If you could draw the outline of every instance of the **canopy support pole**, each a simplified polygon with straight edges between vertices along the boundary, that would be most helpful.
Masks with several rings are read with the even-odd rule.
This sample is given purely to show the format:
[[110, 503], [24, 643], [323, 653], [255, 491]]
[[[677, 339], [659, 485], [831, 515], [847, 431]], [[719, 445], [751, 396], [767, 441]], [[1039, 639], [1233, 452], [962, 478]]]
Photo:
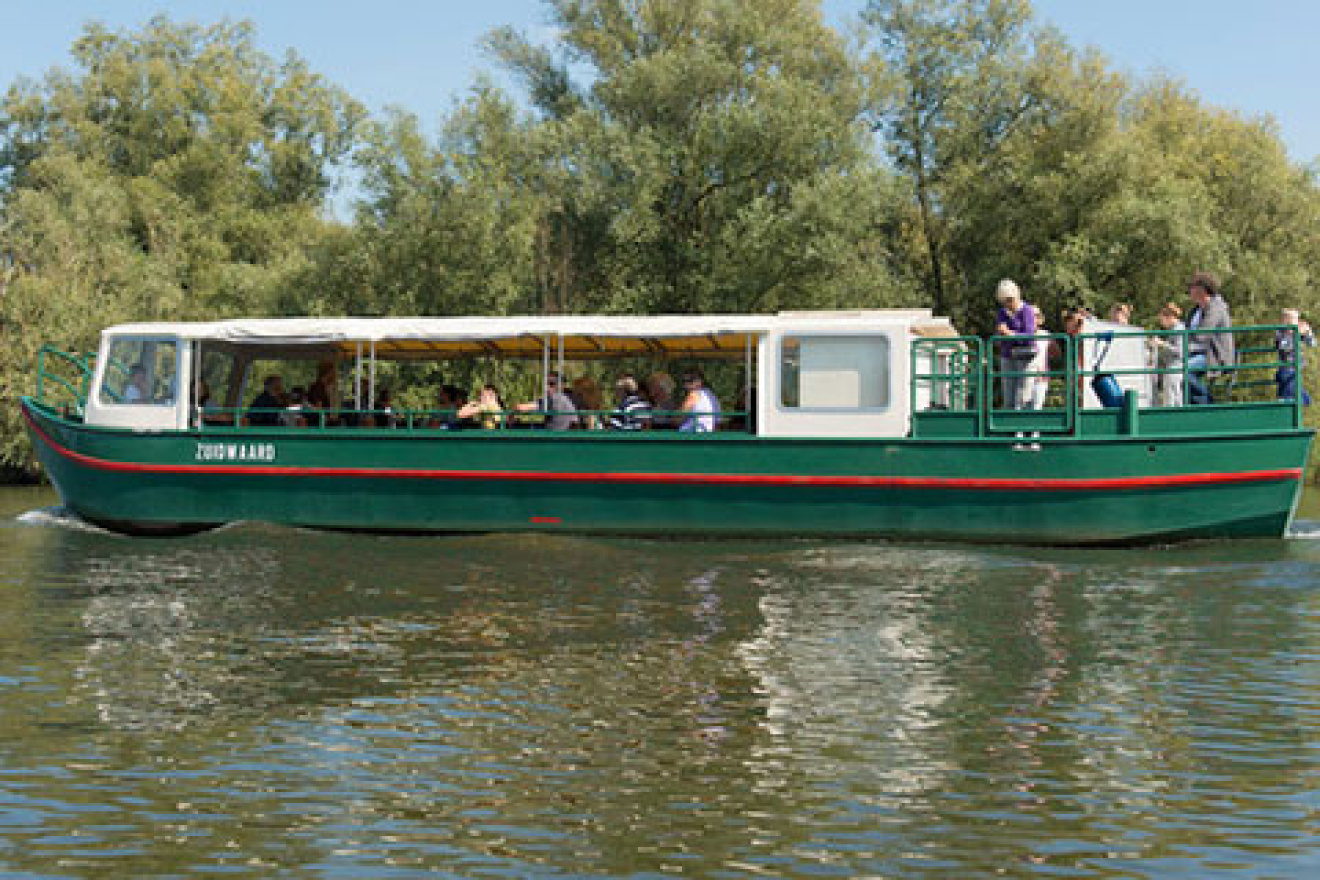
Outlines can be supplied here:
[[753, 378], [752, 333], [747, 333], [745, 337], [745, 383], [742, 407], [744, 414], [743, 418], [749, 432], [751, 428], [751, 420], [750, 413], [752, 409], [752, 396]]
[[558, 345], [557, 372], [558, 372], [558, 388], [566, 394], [566, 379], [564, 371], [564, 340], [562, 332], [557, 335]]
[[542, 348], [542, 374], [541, 381], [542, 385], [541, 392], [542, 390], [541, 400], [548, 406], [549, 395], [548, 388], [548, 377], [550, 369], [550, 349], [544, 336], [540, 337]]
[[190, 376], [191, 398], [189, 402], [195, 413], [196, 425], [200, 429], [203, 425], [202, 409], [200, 398], [202, 380], [201, 365], [201, 351], [202, 343], [199, 339], [192, 343], [191, 350]]
[[362, 355], [362, 344], [360, 340], [355, 343], [355, 362], [352, 386], [352, 398], [355, 408], [360, 409], [361, 405]]

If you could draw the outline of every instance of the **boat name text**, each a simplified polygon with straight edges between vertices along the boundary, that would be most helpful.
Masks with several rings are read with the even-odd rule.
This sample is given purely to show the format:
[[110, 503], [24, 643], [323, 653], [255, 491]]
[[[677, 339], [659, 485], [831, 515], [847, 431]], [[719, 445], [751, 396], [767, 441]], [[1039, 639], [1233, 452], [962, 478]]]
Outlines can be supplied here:
[[239, 461], [272, 462], [276, 460], [276, 445], [271, 443], [230, 443], [198, 442], [196, 450], [195, 461]]

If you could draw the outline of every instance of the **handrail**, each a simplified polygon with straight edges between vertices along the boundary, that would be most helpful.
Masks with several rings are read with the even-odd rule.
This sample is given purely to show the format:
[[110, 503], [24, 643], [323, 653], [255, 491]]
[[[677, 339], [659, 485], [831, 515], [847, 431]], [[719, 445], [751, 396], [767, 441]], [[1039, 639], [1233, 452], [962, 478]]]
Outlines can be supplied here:
[[[1068, 434], [1074, 431], [1080, 402], [1078, 398], [1078, 358], [1074, 353], [1074, 338], [1064, 333], [1047, 334], [1038, 332], [1029, 338], [1021, 336], [992, 336], [989, 342], [986, 363], [991, 394], [987, 395], [985, 410], [985, 431], [992, 433], [998, 431], [1021, 431], [1021, 426], [995, 423], [995, 415], [1019, 410], [1013, 406], [993, 407], [993, 379], [1014, 378], [1024, 381], [1059, 378], [1063, 380], [1064, 406], [1053, 411], [1063, 411], [1064, 421], [1058, 426], [1035, 426], [1036, 432]], [[1046, 366], [1045, 370], [1025, 368], [1018, 370], [997, 368], [998, 360], [1003, 357], [1003, 345], [1025, 342], [1032, 345], [1032, 362], [1040, 353], [1040, 346], [1046, 346]], [[1052, 343], [1057, 345], [1063, 360], [1063, 370], [1053, 370], [1049, 368], [1048, 350]], [[1047, 411], [1043, 407], [1039, 410], [1027, 407], [1033, 411]]]
[[[45, 343], [38, 351], [37, 364], [37, 380], [35, 400], [49, 406], [53, 401], [46, 400], [46, 383], [52, 383], [66, 390], [73, 399], [75, 404], [74, 411], [81, 416], [85, 408], [93, 372], [91, 359], [76, 353], [67, 352]], [[76, 386], [64, 377], [48, 370], [46, 361], [50, 356], [77, 370], [80, 375], [80, 383]]]
[[[1275, 402], [1291, 406], [1293, 427], [1302, 426], [1302, 394], [1286, 400], [1262, 391], [1281, 382], [1281, 370], [1298, 370], [1302, 340], [1298, 326], [1276, 324], [1213, 328], [1103, 330], [1081, 334], [1041, 334], [1031, 337], [992, 336], [988, 338], [957, 336], [914, 339], [911, 346], [910, 399], [913, 414], [945, 409], [971, 417], [975, 437], [1006, 431], [1061, 433], [1077, 431], [1080, 411], [1096, 406], [1085, 399], [1099, 377], [1144, 377], [1150, 384], [1139, 391], [1139, 399], [1124, 402], [1124, 407], [1162, 405], [1152, 399], [1156, 391], [1155, 380], [1162, 376], [1179, 376], [1181, 407], [1193, 407], [1212, 400], [1219, 408]], [[996, 400], [1002, 380], [1043, 379], [1050, 383], [1049, 400], [1041, 410], [1016, 409], [1012, 401]], [[1052, 347], [1046, 369], [1030, 369], [1030, 363], [1001, 362], [1002, 344], [1023, 341]], [[1236, 357], [1233, 363], [1209, 365], [1204, 362], [1205, 338], [1226, 333], [1234, 337]], [[1124, 359], [1096, 362], [1096, 347], [1118, 344], [1130, 336], [1146, 341], [1140, 365], [1134, 364], [1130, 346]], [[1158, 366], [1151, 340], [1173, 341], [1176, 351], [1169, 367]], [[1120, 385], [1132, 389], [1134, 382], [1126, 378]], [[1027, 411], [1041, 414], [1028, 419]], [[976, 389], [969, 395], [959, 390]]]
[[[495, 417], [503, 428], [543, 430], [544, 419], [561, 411], [522, 411], [511, 409], [478, 413], [465, 420], [459, 420], [455, 408], [426, 410], [392, 409], [362, 410], [347, 408], [328, 410], [316, 408], [292, 409], [285, 407], [208, 407], [204, 408], [194, 407], [192, 421], [194, 426], [203, 425], [208, 428], [246, 428], [251, 427], [304, 428], [395, 428], [404, 430], [445, 429], [456, 427], [475, 427], [485, 417]], [[693, 416], [691, 412], [679, 410], [651, 410], [641, 421], [675, 422]], [[750, 410], [723, 410], [712, 415], [720, 423], [752, 417]], [[616, 409], [573, 410], [579, 416], [595, 415], [603, 420], [620, 412]], [[508, 424], [509, 420], [518, 417], [529, 419], [528, 424], [513, 426]], [[736, 433], [748, 430], [744, 427], [721, 428], [722, 433]], [[252, 424], [252, 416], [270, 419], [270, 423]], [[306, 425], [289, 425], [288, 419], [303, 419]], [[376, 424], [368, 425], [362, 424], [370, 416]], [[673, 425], [665, 424], [660, 430], [670, 430]]]
[[[941, 407], [961, 411], [979, 405], [983, 398], [983, 372], [982, 368], [984, 340], [977, 336], [958, 336], [954, 337], [929, 337], [914, 339], [910, 351], [910, 367], [909, 400], [911, 412], [919, 411], [920, 393], [925, 387], [931, 399], [942, 398]], [[924, 355], [930, 360], [931, 372], [922, 372], [920, 358]], [[943, 359], [950, 363], [947, 371], [937, 369]], [[940, 384], [948, 385], [943, 394], [937, 394]]]

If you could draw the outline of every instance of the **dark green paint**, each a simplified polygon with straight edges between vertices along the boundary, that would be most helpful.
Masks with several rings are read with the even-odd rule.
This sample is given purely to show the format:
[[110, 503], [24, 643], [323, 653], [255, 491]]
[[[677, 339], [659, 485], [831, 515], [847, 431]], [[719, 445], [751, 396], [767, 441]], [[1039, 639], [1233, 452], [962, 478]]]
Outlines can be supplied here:
[[[858, 535], [1046, 543], [1105, 543], [1207, 536], [1279, 536], [1286, 530], [1301, 485], [1297, 480], [1157, 488], [1049, 491], [924, 488], [772, 486], [253, 475], [124, 473], [88, 468], [42, 447], [42, 459], [67, 505], [88, 519], [124, 527], [219, 523], [247, 519], [322, 527], [438, 531], [558, 531], [661, 534]], [[1038, 479], [1132, 477], [1302, 468], [1308, 453], [1311, 431], [1282, 429], [1176, 436], [1041, 438], [1041, 452], [1014, 451], [1013, 437], [976, 439], [780, 439], [735, 434], [687, 435], [668, 433], [254, 429], [145, 433], [82, 426], [28, 403], [29, 410], [54, 441], [85, 455], [106, 461], [195, 465], [198, 442], [270, 443], [276, 446], [276, 459], [253, 466], [585, 473], [742, 474]], [[1214, 425], [1215, 413], [1184, 411], [1182, 421]], [[1272, 422], [1271, 407], [1258, 412], [1262, 428]]]

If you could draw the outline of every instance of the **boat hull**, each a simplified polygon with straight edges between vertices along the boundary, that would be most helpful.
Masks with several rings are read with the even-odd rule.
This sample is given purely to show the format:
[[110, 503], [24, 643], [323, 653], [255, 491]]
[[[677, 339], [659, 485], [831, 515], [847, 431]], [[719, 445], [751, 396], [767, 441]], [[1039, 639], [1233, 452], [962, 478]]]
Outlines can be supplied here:
[[142, 432], [87, 427], [25, 400], [24, 410], [41, 460], [67, 507], [84, 518], [127, 533], [184, 533], [231, 521], [257, 520], [311, 527], [410, 532], [530, 531], [652, 535], [858, 536], [1075, 545], [1164, 541], [1204, 537], [1276, 537], [1285, 534], [1298, 498], [1312, 432], [1299, 430], [1178, 437], [1046, 438], [1037, 452], [1017, 449], [1012, 439], [906, 439], [762, 438], [739, 434], [682, 435], [674, 433], [262, 429]]

